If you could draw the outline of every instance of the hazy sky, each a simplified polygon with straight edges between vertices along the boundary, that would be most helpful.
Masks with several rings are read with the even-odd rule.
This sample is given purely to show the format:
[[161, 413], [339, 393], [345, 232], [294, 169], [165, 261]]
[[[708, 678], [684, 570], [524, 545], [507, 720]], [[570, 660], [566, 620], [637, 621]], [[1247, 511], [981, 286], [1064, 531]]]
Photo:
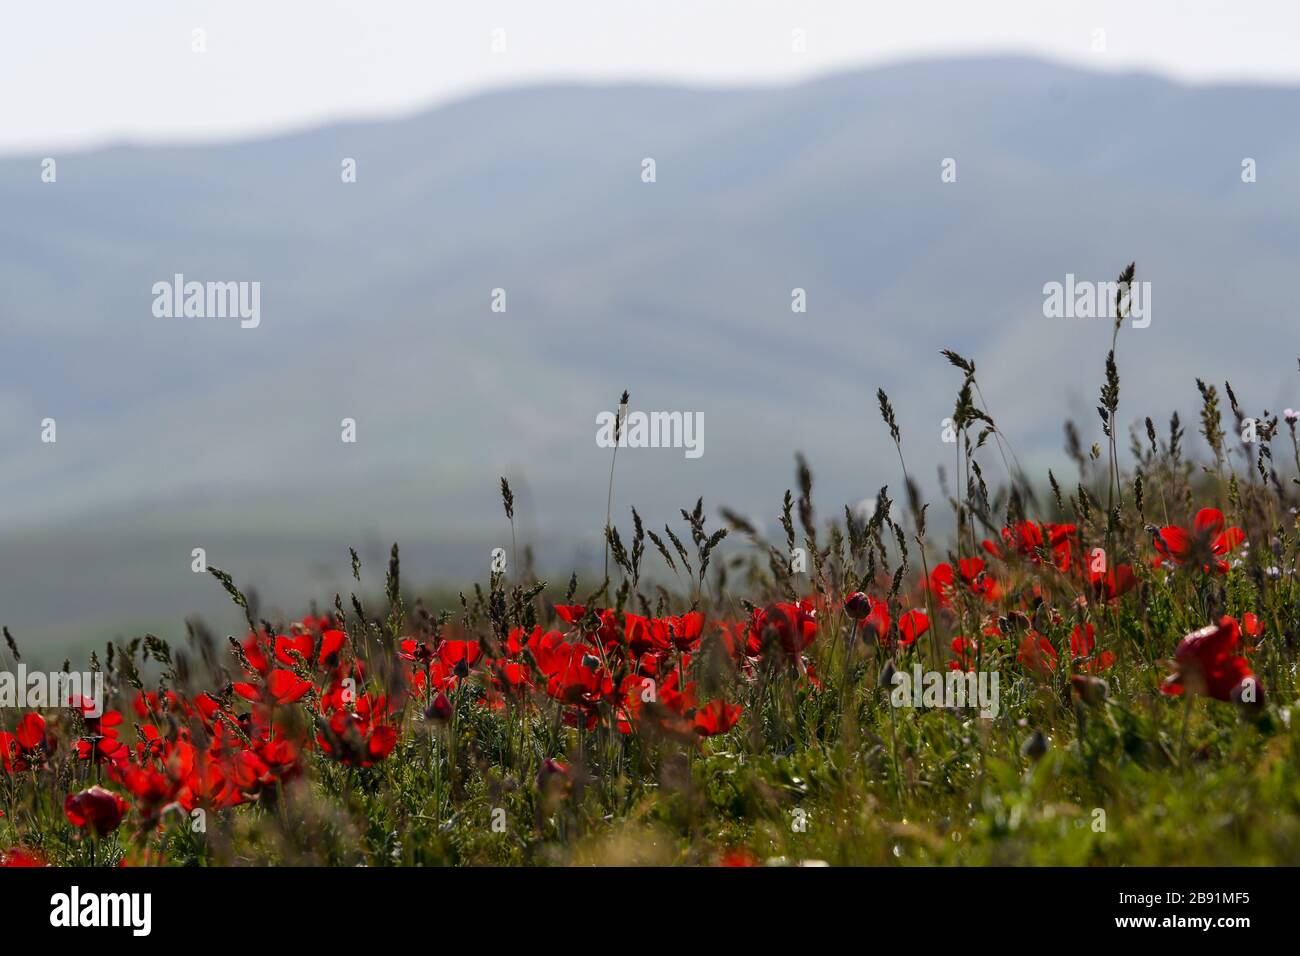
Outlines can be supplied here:
[[[41, 151], [109, 141], [231, 137], [315, 124], [328, 119], [405, 111], [485, 88], [555, 79], [651, 78], [692, 82], [780, 82], [836, 69], [948, 52], [1027, 52], [1101, 69], [1148, 70], [1194, 82], [1236, 79], [1300, 82], [1300, 4], [1291, 0], [756, 0], [208, 0], [6, 0], [0, 25], [0, 153]], [[792, 51], [792, 31], [805, 30], [806, 52]], [[505, 52], [492, 52], [495, 30], [504, 30]], [[195, 29], [203, 29], [206, 52], [193, 51]], [[1105, 52], [1093, 51], [1097, 29], [1104, 31]]]

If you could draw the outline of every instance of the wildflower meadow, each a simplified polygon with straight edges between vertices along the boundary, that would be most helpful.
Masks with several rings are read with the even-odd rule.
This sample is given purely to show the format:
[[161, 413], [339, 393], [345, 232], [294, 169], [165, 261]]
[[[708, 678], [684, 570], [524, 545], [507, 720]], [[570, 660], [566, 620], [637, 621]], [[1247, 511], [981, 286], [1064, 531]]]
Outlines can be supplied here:
[[[227, 636], [192, 622], [183, 647], [146, 635], [111, 643], [59, 672], [85, 674], [75, 698], [49, 699], [63, 681], [51, 674], [44, 706], [6, 707], [0, 732], [0, 857], [5, 867], [753, 865], [1162, 865], [1282, 864], [1300, 861], [1300, 727], [1293, 726], [1300, 629], [1297, 412], [1250, 408], [1248, 389], [1198, 380], [1199, 422], [1122, 408], [1123, 306], [1119, 302], [1111, 351], [1097, 360], [1103, 445], [1081, 446], [1074, 423], [1065, 428], [1072, 473], [1027, 474], [982, 397], [976, 362], [952, 351], [935, 357], [935, 375], [951, 375], [957, 473], [942, 499], [922, 500], [889, 395], [864, 391], [857, 437], [864, 454], [896, 460], [898, 478], [867, 506], [824, 515], [813, 508], [814, 470], [792, 447], [795, 481], [775, 508], [781, 534], [768, 538], [743, 516], [699, 500], [653, 519], [619, 497], [619, 442], [610, 443], [603, 572], [542, 580], [519, 554], [514, 493], [501, 479], [502, 529], [511, 554], [441, 603], [404, 578], [397, 543], [386, 567], [364, 567], [352, 552], [353, 589], [290, 620], [264, 620], [235, 568], [208, 570], [244, 614], [247, 629]], [[4, 670], [23, 667], [22, 636], [5, 629]]]

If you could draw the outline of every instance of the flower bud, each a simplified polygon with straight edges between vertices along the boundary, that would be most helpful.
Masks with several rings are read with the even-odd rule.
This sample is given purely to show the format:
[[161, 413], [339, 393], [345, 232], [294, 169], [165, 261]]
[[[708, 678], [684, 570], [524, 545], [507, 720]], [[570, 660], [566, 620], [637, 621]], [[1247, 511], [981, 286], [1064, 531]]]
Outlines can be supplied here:
[[65, 801], [65, 815], [74, 826], [90, 829], [95, 835], [102, 836], [116, 830], [129, 807], [129, 803], [117, 794], [97, 785], [74, 795], [69, 795]]
[[892, 687], [893, 683], [893, 679], [896, 671], [892, 660], [886, 662], [879, 675], [878, 681], [880, 687]]
[[871, 611], [871, 600], [865, 592], [857, 591], [848, 596], [845, 601], [845, 609], [850, 618], [858, 622], [867, 617]]
[[1108, 696], [1108, 685], [1104, 679], [1090, 675], [1076, 674], [1071, 677], [1072, 690], [1084, 704], [1095, 705], [1105, 700]]
[[425, 712], [426, 719], [445, 721], [451, 717], [453, 709], [450, 701], [445, 693], [440, 691]]
[[1047, 752], [1049, 748], [1049, 741], [1041, 730], [1036, 730], [1033, 735], [1024, 742], [1021, 749], [1022, 755], [1035, 762], [1041, 759]]
[[538, 772], [536, 783], [539, 790], [545, 790], [547, 785], [558, 778], [563, 779], [568, 779], [569, 770], [566, 764], [553, 758], [547, 758], [542, 764]]

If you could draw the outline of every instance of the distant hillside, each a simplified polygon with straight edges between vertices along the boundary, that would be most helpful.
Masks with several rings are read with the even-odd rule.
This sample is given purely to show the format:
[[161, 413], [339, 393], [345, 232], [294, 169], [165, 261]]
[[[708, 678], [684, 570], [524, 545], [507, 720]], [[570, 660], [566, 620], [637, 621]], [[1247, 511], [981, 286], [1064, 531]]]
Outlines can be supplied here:
[[[411, 551], [410, 581], [480, 571], [506, 529], [495, 490], [503, 473], [525, 488], [530, 533], [561, 566], [598, 552], [609, 453], [595, 444], [595, 416], [630, 388], [633, 409], [702, 411], [706, 422], [703, 457], [646, 448], [620, 454], [616, 501], [660, 524], [699, 495], [770, 521], [792, 471], [785, 449], [793, 438], [812, 461], [828, 509], [898, 480], [873, 404], [877, 385], [891, 392], [915, 472], [928, 478], [954, 454], [939, 438], [956, 379], [936, 353], [951, 346], [977, 360], [987, 403], [1026, 463], [1058, 459], [1062, 417], [1077, 414], [1088, 442], [1101, 437], [1092, 409], [1110, 333], [1105, 321], [1044, 319], [1042, 286], [1067, 274], [1107, 281], [1131, 258], [1153, 286], [1153, 324], [1121, 333], [1122, 419], [1194, 407], [1193, 377], [1228, 378], [1249, 406], [1294, 406], [1295, 306], [1290, 287], [1300, 236], [1300, 90], [1277, 88], [1187, 88], [1144, 76], [1100, 76], [1025, 59], [956, 59], [853, 73], [794, 87], [738, 90], [555, 86], [485, 95], [402, 120], [344, 125], [252, 143], [59, 154], [57, 184], [40, 182], [40, 155], [0, 160], [0, 622], [51, 641], [221, 606], [224, 596], [189, 571], [190, 547], [208, 546], [210, 560], [263, 583], [288, 606], [344, 583], [347, 545], [400, 539]], [[192, 279], [261, 282], [261, 327], [241, 330], [236, 319], [156, 319], [150, 287], [178, 273]], [[359, 423], [356, 445], [339, 441], [343, 417]], [[57, 444], [40, 444], [43, 418], [57, 419]], [[807, 289], [808, 313], [791, 313], [792, 288]], [[940, 161], [957, 160], [957, 182], [940, 183]], [[1241, 183], [1243, 157], [1257, 161], [1258, 182]], [[357, 160], [357, 183], [339, 181], [345, 157]], [[506, 289], [507, 312], [490, 312], [492, 289]], [[642, 158], [655, 158], [657, 182], [641, 182]]]

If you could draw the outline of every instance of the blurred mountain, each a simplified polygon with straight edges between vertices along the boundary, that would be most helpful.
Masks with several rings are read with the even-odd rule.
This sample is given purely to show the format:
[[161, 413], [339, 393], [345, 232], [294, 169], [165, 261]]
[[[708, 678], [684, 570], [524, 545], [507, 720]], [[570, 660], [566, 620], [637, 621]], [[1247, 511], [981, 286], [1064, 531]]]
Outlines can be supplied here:
[[[1144, 75], [1098, 75], [1027, 59], [980, 58], [908, 63], [783, 88], [709, 89], [560, 85], [489, 94], [399, 120], [339, 125], [286, 137], [198, 147], [128, 146], [57, 156], [57, 183], [41, 182], [41, 156], [0, 158], [0, 621], [52, 647], [122, 628], [179, 629], [184, 613], [219, 609], [226, 627], [238, 622], [215, 582], [189, 571], [194, 546], [290, 611], [348, 585], [347, 546], [368, 547], [373, 584], [380, 582], [387, 541], [403, 542], [410, 583], [484, 575], [491, 547], [510, 542], [496, 487], [502, 474], [517, 484], [519, 533], [560, 574], [599, 555], [610, 452], [595, 445], [595, 416], [629, 388], [634, 409], [703, 412], [705, 454], [696, 461], [673, 449], [631, 449], [619, 454], [615, 504], [624, 523], [631, 503], [657, 528], [701, 494], [773, 526], [797, 447], [810, 457], [824, 513], [898, 483], [896, 461], [875, 407], [877, 385], [892, 395], [913, 472], [929, 478], [956, 455], [939, 437], [959, 379], [937, 352], [950, 347], [976, 360], [986, 402], [1029, 471], [1061, 464], [1061, 421], [1075, 415], [1087, 443], [1101, 438], [1094, 406], [1111, 329], [1105, 320], [1044, 318], [1043, 285], [1066, 277], [1110, 281], [1132, 259], [1152, 286], [1152, 325], [1120, 332], [1123, 421], [1196, 408], [1195, 377], [1231, 382], [1246, 407], [1295, 406], [1292, 274], [1300, 243], [1300, 90], [1268, 87], [1185, 87]], [[242, 330], [237, 319], [154, 317], [152, 285], [179, 273], [192, 280], [261, 282], [261, 326]], [[357, 420], [357, 443], [340, 441], [341, 419]], [[57, 420], [57, 443], [39, 441], [45, 417]], [[806, 289], [807, 314], [791, 312], [793, 288]], [[957, 182], [940, 182], [941, 161], [956, 159]], [[357, 182], [340, 181], [344, 159], [356, 159]], [[1003, 473], [991, 448], [983, 456], [990, 479]], [[644, 157], [656, 160], [656, 182], [641, 181]], [[1246, 157], [1256, 161], [1258, 182], [1241, 182]], [[506, 289], [506, 312], [490, 310], [495, 288]]]

